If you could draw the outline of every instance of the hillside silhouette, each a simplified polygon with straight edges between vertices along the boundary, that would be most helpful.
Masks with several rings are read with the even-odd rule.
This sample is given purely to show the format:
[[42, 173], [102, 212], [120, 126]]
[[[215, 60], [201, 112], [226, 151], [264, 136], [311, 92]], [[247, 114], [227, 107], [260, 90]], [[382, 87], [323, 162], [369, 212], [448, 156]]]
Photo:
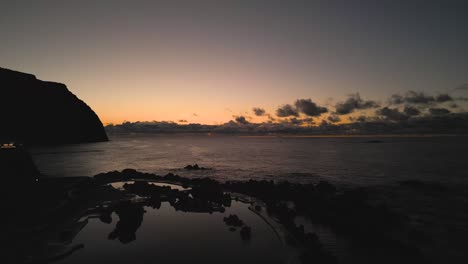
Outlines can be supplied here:
[[2, 101], [0, 105], [0, 117], [1, 121], [0, 140], [5, 141], [14, 141], [30, 145], [39, 144], [52, 144], [75, 143], [107, 141], [107, 135], [99, 118], [89, 106], [68, 90], [65, 84], [39, 80], [33, 75], [0, 68], [0, 97]]

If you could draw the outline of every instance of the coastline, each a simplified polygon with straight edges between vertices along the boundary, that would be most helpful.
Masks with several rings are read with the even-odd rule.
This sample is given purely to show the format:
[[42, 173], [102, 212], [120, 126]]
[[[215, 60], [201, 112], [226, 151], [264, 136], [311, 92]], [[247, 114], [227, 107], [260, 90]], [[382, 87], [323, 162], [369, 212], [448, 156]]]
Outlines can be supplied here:
[[[288, 247], [299, 248], [296, 252], [296, 258], [323, 258], [326, 263], [350, 263], [347, 259], [360, 259], [365, 254], [349, 255], [349, 244], [358, 244], [361, 251], [378, 250], [379, 255], [390, 256], [392, 252], [398, 252], [397, 259], [389, 258], [388, 262], [415, 263], [431, 260], [438, 263], [444, 260], [455, 260], [460, 258], [463, 253], [459, 239], [466, 233], [466, 220], [468, 216], [462, 212], [467, 204], [467, 195], [461, 186], [456, 190], [450, 185], [417, 179], [400, 181], [394, 181], [393, 185], [348, 186], [321, 181], [314, 183], [307, 183], [261, 180], [246, 180], [242, 181], [230, 179], [223, 181], [211, 179], [203, 173], [220, 172], [212, 167], [204, 168], [196, 164], [186, 166], [164, 176], [130, 169], [97, 174], [93, 177], [52, 177], [40, 176], [39, 183], [22, 187], [24, 195], [6, 206], [12, 210], [11, 220], [19, 218], [32, 219], [18, 211], [25, 204], [32, 208], [29, 213], [37, 215], [33, 218], [36, 225], [28, 227], [29, 232], [44, 232], [45, 238], [55, 223], [65, 221], [73, 226], [78, 223], [85, 224], [78, 220], [89, 213], [90, 208], [98, 208], [110, 201], [117, 206], [122, 201], [129, 201], [133, 204], [132, 196], [137, 197], [135, 207], [150, 206], [161, 202], [171, 204], [177, 210], [188, 212], [194, 211], [199, 213], [222, 212], [229, 193], [238, 193], [261, 201], [262, 215], [266, 213], [274, 222], [277, 231], [280, 225], [284, 237], [291, 237]], [[186, 194], [155, 189], [144, 182], [152, 182], [169, 183], [192, 188], [193, 197], [201, 197], [199, 202], [190, 202], [190, 198]], [[108, 185], [112, 182], [122, 182], [126, 187], [120, 191]], [[306, 228], [296, 221], [297, 217], [305, 218], [313, 229]], [[74, 245], [71, 250], [52, 257], [67, 256], [68, 252], [81, 251], [79, 245]], [[320, 233], [320, 228], [326, 228], [333, 239], [326, 238]], [[187, 173], [193, 171], [190, 177], [176, 175], [182, 171]], [[454, 225], [459, 235], [455, 237], [450, 235], [453, 229]], [[92, 214], [101, 217], [104, 211], [100, 209]], [[432, 237], [444, 237], [446, 242], [430, 239]], [[336, 239], [343, 239], [345, 246], [337, 244]], [[366, 256], [372, 258], [371, 263], [377, 261], [379, 256]], [[10, 222], [9, 226], [21, 225], [22, 222], [16, 223]], [[23, 232], [22, 227], [9, 230]], [[230, 195], [228, 200], [235, 201], [235, 195]], [[257, 206], [253, 204], [250, 209], [257, 210]], [[177, 202], [185, 201], [182, 205]], [[73, 241], [72, 237], [66, 241]]]
[[[362, 200], [360, 192], [339, 191], [332, 185], [323, 181], [316, 185], [289, 184], [285, 182], [276, 184], [265, 181], [230, 182], [222, 183], [206, 178], [190, 179], [171, 174], [160, 176], [153, 174], [143, 173], [130, 169], [124, 171], [99, 174], [91, 178], [56, 178], [40, 180], [41, 188], [58, 191], [63, 190], [66, 194], [68, 202], [48, 210], [47, 219], [54, 219], [57, 214], [67, 217], [70, 206], [74, 207], [81, 204], [79, 211], [85, 212], [90, 202], [94, 203], [103, 199], [129, 199], [107, 187], [110, 182], [122, 182], [136, 181], [133, 183], [124, 185], [125, 190], [142, 197], [148, 197], [150, 203], [164, 198], [160, 195], [168, 195], [168, 201], [178, 201], [171, 196], [179, 197], [183, 193], [166, 192], [170, 189], [155, 189], [144, 182], [163, 182], [180, 185], [186, 188], [191, 188], [191, 193], [200, 198], [217, 203], [226, 201], [226, 191], [240, 193], [262, 201], [262, 205], [253, 205], [254, 210], [266, 210], [269, 218], [273, 217], [276, 226], [281, 225], [282, 234], [292, 237], [295, 242], [288, 240], [288, 247], [302, 248], [300, 258], [297, 254], [296, 258], [315, 259], [320, 258], [329, 263], [335, 263], [334, 257], [324, 250], [319, 238], [314, 234], [305, 233], [304, 228], [293, 223], [297, 215], [307, 214], [311, 208], [315, 208], [311, 222], [324, 220], [329, 223], [336, 232], [343, 232], [353, 239], [363, 240], [371, 239], [375, 241], [388, 241], [385, 229], [381, 228], [390, 224], [389, 219], [381, 218], [373, 218], [379, 215], [380, 206], [375, 207]], [[356, 226], [351, 229], [343, 222], [336, 222], [346, 210], [349, 205], [353, 211], [364, 206], [365, 210], [361, 212], [353, 222], [349, 217], [346, 221], [368, 228], [369, 224], [376, 225], [374, 231], [368, 230], [363, 238], [364, 233], [352, 231]], [[175, 202], [174, 206], [181, 206], [182, 210], [207, 210], [194, 204], [179, 205]], [[317, 212], [324, 217], [335, 210], [338, 218], [326, 219], [317, 218]], [[286, 206], [285, 202], [292, 199], [296, 205], [293, 209]], [[390, 247], [399, 248], [403, 245], [399, 242]], [[334, 197], [338, 198], [338, 204], [333, 203]], [[343, 208], [341, 203], [349, 204]], [[333, 207], [327, 209], [324, 204]], [[390, 211], [384, 214], [394, 215]], [[342, 199], [343, 195], [350, 197]], [[349, 198], [355, 202], [349, 203]], [[127, 189], [133, 186], [133, 189]], [[191, 206], [197, 206], [192, 209]]]

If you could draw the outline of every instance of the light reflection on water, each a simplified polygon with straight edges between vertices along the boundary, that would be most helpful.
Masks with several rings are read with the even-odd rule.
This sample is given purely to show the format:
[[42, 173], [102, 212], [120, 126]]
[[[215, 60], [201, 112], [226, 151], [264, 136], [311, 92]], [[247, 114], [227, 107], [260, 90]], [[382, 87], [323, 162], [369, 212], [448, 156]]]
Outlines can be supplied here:
[[[87, 225], [74, 239], [73, 243], [84, 244], [84, 248], [75, 252], [70, 256], [58, 263], [93, 263], [97, 260], [107, 263], [148, 263], [152, 262], [157, 263], [282, 263], [284, 257], [282, 245], [271, 228], [265, 221], [248, 209], [248, 204], [233, 201], [231, 207], [227, 207], [225, 213], [190, 213], [177, 211], [167, 202], [163, 202], [159, 210], [144, 206], [143, 222], [136, 232], [133, 242], [121, 243], [118, 239], [109, 241], [108, 236], [114, 229], [119, 218], [114, 212], [112, 216], [112, 221], [109, 225], [96, 218], [90, 219]], [[235, 232], [230, 232], [222, 219], [230, 214], [236, 214], [248, 225], [252, 228], [252, 238], [248, 241], [242, 240], [239, 234], [239, 229]]]
[[[90, 176], [103, 172], [133, 168], [140, 171], [161, 174], [172, 172], [187, 177], [211, 177], [218, 180], [246, 180], [250, 179], [287, 180], [294, 182], [313, 182], [323, 178], [335, 183], [354, 184], [377, 184], [409, 179], [455, 183], [467, 183], [464, 154], [468, 152], [468, 137], [379, 138], [384, 143], [364, 143], [375, 138], [284, 138], [278, 137], [256, 138], [244, 138], [235, 136], [175, 135], [133, 135], [112, 137], [110, 142], [52, 147], [37, 147], [32, 149], [33, 157], [40, 170], [47, 174], [61, 176]], [[181, 169], [187, 165], [196, 163], [214, 170], [198, 171], [188, 171]]]

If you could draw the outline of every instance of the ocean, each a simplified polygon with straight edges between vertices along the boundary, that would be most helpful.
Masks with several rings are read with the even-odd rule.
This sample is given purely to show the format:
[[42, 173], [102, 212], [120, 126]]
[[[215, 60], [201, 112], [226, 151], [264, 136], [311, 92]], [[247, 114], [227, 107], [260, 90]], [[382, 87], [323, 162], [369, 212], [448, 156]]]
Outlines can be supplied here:
[[[407, 180], [417, 180], [453, 184], [468, 183], [466, 169], [466, 153], [468, 153], [468, 136], [392, 137], [269, 137], [247, 137], [231, 135], [216, 135], [158, 134], [156, 135], [139, 135], [111, 136], [109, 142], [47, 147], [35, 147], [30, 150], [37, 166], [44, 174], [52, 176], [92, 176], [99, 173], [129, 168], [161, 175], [174, 173], [187, 177], [210, 177], [217, 180], [267, 180], [306, 183], [324, 180], [337, 184], [348, 185], [378, 185]], [[182, 169], [188, 164], [195, 164], [212, 169], [201, 171], [189, 171]]]

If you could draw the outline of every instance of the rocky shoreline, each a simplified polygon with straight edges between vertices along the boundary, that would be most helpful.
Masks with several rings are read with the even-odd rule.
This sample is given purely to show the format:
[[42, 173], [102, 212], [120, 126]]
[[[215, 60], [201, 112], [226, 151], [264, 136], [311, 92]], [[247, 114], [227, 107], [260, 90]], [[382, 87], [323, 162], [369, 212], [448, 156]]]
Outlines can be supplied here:
[[[106, 221], [112, 211], [120, 215], [133, 214], [143, 205], [158, 208], [162, 202], [167, 202], [177, 210], [184, 212], [196, 212], [203, 213], [224, 212], [224, 208], [230, 206], [231, 200], [237, 199], [237, 193], [260, 202], [252, 203], [252, 208], [256, 211], [265, 210], [263, 214], [274, 221], [286, 233], [288, 246], [295, 249], [294, 259], [307, 263], [314, 261], [321, 263], [338, 263], [338, 259], [325, 249], [316, 234], [305, 231], [304, 227], [295, 223], [296, 217], [305, 217], [313, 223], [327, 226], [333, 231], [354, 241], [373, 244], [377, 247], [386, 247], [399, 256], [403, 263], [419, 263], [425, 261], [424, 257], [416, 246], [402, 238], [412, 232], [411, 228], [407, 225], [405, 216], [392, 212], [383, 204], [376, 204], [368, 199], [365, 189], [340, 190], [331, 184], [323, 181], [316, 184], [294, 184], [286, 182], [276, 183], [270, 181], [220, 182], [207, 178], [198, 178], [190, 179], [170, 173], [164, 176], [139, 172], [133, 169], [98, 174], [90, 178], [79, 178], [41, 179], [32, 195], [42, 195], [36, 202], [35, 209], [42, 212], [48, 212], [43, 219], [36, 218], [35, 224], [41, 223], [50, 225], [50, 221], [60, 222], [64, 219], [75, 219], [79, 215], [96, 214], [102, 221]], [[252, 234], [249, 226], [245, 226], [236, 216], [231, 216], [224, 220], [227, 225], [235, 229], [243, 240], [248, 240]], [[131, 241], [131, 232], [125, 232], [126, 228], [134, 231], [141, 224], [141, 220], [129, 222], [129, 226], [115, 232], [111, 237], [118, 238], [125, 242]], [[151, 184], [153, 182], [161, 182], [182, 185], [186, 190], [181, 191]], [[109, 185], [115, 182], [128, 182], [123, 185], [123, 191], [119, 191]], [[105, 207], [95, 207], [105, 201], [115, 201]], [[36, 198], [25, 195], [26, 203]], [[130, 202], [133, 197], [141, 197], [137, 202]], [[46, 202], [41, 200], [50, 195]], [[91, 213], [88, 208], [95, 208]], [[46, 189], [48, 194], [44, 196]]]
[[202, 190], [205, 198], [220, 202], [226, 192], [237, 193], [253, 197], [263, 202], [266, 210], [280, 225], [284, 227], [299, 245], [305, 247], [301, 256], [305, 263], [312, 260], [319, 260], [324, 263], [336, 263], [337, 259], [324, 250], [316, 235], [304, 231], [304, 227], [296, 225], [294, 219], [299, 216], [304, 216], [313, 223], [327, 226], [337, 233], [346, 236], [352, 240], [366, 243], [370, 242], [376, 245], [385, 247], [399, 255], [404, 263], [417, 263], [423, 261], [424, 257], [416, 245], [412, 244], [405, 238], [415, 231], [408, 225], [406, 216], [393, 212], [383, 203], [378, 203], [369, 199], [369, 194], [366, 189], [362, 188], [339, 190], [332, 184], [322, 181], [317, 184], [295, 184], [287, 182], [275, 183], [271, 181], [228, 181], [223, 183], [207, 178], [197, 178], [191, 179], [170, 173], [164, 176], [141, 172], [131, 169], [127, 169], [120, 172], [116, 171], [95, 175], [94, 179], [102, 183], [116, 181], [126, 181], [134, 179], [159, 181], [175, 183], [198, 190]]

